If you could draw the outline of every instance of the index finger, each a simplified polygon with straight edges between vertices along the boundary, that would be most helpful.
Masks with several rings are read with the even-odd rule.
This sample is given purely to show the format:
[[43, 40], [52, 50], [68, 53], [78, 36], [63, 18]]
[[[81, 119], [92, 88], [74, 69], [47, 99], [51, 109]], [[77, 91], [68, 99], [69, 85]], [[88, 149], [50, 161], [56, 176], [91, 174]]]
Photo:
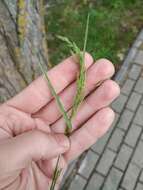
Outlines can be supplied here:
[[[40, 76], [27, 87], [17, 95], [8, 101], [6, 103], [10, 106], [12, 106], [23, 111], [31, 114], [36, 112], [49, 102], [53, 98], [48, 87], [47, 83], [44, 78], [43, 76]], [[71, 56], [56, 66], [52, 69], [47, 72], [48, 76], [53, 86], [57, 93], [59, 93], [65, 88], [72, 82], [75, 80], [77, 74], [78, 68], [78, 64], [76, 61], [75, 57]], [[85, 67], [88, 68], [93, 62], [93, 60], [90, 54], [86, 53], [85, 56]]]

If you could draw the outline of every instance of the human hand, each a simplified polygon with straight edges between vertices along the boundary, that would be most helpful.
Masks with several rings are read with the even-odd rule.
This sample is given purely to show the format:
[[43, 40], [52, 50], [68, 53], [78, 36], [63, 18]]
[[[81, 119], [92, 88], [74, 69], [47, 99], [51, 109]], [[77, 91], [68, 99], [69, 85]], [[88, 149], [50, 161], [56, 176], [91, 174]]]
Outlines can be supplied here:
[[[87, 81], [86, 82], [86, 97], [72, 123], [73, 125], [73, 131], [70, 137], [70, 142], [64, 134], [65, 124], [57, 105], [49, 90], [46, 82], [43, 78], [43, 75], [34, 81], [25, 89], [17, 95], [0, 106], [0, 189], [9, 190], [47, 190], [50, 185], [52, 176], [55, 166], [57, 156], [61, 154], [60, 167], [65, 169], [67, 164], [78, 156], [98, 140], [110, 127], [114, 119], [114, 112], [107, 106], [119, 95], [120, 91], [118, 85], [113, 81], [109, 79], [114, 73], [114, 67], [108, 60], [102, 59], [93, 64], [93, 60], [89, 54], [86, 54]], [[48, 75], [56, 91], [59, 95], [67, 111], [70, 111], [76, 90], [76, 84], [75, 80], [77, 74], [78, 66], [72, 57], [70, 57], [49, 71], [48, 70]], [[95, 85], [101, 81], [105, 81], [97, 89]]]

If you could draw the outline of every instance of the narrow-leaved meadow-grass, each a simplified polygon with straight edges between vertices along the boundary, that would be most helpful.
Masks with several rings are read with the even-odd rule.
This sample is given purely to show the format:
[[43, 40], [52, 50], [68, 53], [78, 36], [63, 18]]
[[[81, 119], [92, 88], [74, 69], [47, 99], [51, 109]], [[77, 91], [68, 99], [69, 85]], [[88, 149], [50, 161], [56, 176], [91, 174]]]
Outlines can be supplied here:
[[[76, 57], [77, 61], [77, 64], [79, 64], [79, 72], [77, 78], [77, 88], [70, 115], [68, 115], [60, 99], [60, 98], [56, 92], [47, 74], [47, 72], [39, 58], [39, 65], [42, 72], [46, 80], [51, 93], [55, 99], [55, 101], [56, 101], [60, 111], [65, 121], [66, 125], [65, 131], [65, 135], [68, 136], [71, 134], [72, 130], [72, 119], [77, 113], [79, 107], [83, 101], [84, 100], [85, 92], [84, 94], [85, 88], [86, 77], [85, 60], [85, 55], [87, 43], [88, 34], [89, 26], [89, 19], [90, 17], [88, 13], [87, 20], [85, 33], [84, 42], [84, 46], [82, 52], [80, 49], [76, 44], [75, 42], [71, 42], [67, 37], [65, 37], [58, 35], [57, 37], [64, 42], [69, 49], [72, 55]], [[50, 190], [54, 190], [55, 188], [56, 183], [61, 173], [62, 169], [59, 169], [59, 164], [61, 155], [59, 155], [57, 161], [53, 174], [52, 181], [50, 188]]]

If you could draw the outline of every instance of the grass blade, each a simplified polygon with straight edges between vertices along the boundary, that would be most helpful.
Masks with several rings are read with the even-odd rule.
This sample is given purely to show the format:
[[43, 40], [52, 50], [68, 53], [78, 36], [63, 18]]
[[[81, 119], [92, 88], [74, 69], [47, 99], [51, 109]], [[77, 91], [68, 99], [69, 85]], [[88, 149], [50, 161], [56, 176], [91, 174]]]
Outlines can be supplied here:
[[64, 131], [68, 134], [66, 135], [69, 135], [69, 133], [72, 129], [72, 125], [70, 119], [67, 114], [61, 101], [55, 90], [52, 85], [46, 71], [45, 70], [39, 58], [39, 65], [44, 76], [48, 84], [49, 88], [57, 103], [59, 107], [59, 109], [64, 118], [64, 119], [66, 123], [66, 131]]

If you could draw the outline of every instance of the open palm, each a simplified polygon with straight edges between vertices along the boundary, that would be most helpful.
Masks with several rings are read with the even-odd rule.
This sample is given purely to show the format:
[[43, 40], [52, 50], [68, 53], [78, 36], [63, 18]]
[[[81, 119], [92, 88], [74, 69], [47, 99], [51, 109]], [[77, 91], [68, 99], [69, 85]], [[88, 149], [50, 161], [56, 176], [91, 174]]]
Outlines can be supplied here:
[[[65, 126], [64, 120], [60, 112], [56, 103], [49, 90], [46, 82], [43, 78], [43, 76], [32, 82], [29, 86], [16, 96], [1, 105], [0, 110], [0, 189], [14, 190], [18, 189], [39, 190], [47, 190], [50, 184], [56, 161], [58, 155], [62, 154], [60, 161], [60, 167], [64, 170], [69, 162], [74, 159], [93, 144], [107, 131], [114, 119], [114, 113], [108, 106], [119, 94], [120, 90], [116, 83], [109, 79], [114, 73], [114, 67], [108, 60], [102, 59], [94, 63], [92, 57], [88, 54], [86, 54], [86, 66], [87, 70], [86, 89], [86, 97], [79, 110], [77, 115], [73, 120], [73, 131], [70, 137], [70, 146], [69, 144], [69, 140], [64, 136]], [[49, 71], [48, 70], [48, 75], [57, 93], [59, 94], [65, 108], [69, 113], [72, 105], [76, 90], [76, 82], [75, 82], [78, 69], [78, 66], [73, 57], [70, 57]], [[97, 89], [97, 84], [102, 81], [102, 83]]]

